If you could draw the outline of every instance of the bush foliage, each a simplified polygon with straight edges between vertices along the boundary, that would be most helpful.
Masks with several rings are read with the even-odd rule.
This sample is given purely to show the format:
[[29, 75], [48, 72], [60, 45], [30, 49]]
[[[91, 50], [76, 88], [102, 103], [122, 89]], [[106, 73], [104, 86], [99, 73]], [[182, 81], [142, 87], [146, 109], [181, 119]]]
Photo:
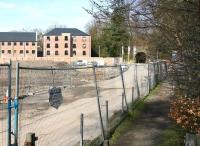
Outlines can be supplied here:
[[171, 101], [169, 117], [171, 117], [177, 124], [182, 126], [184, 128], [189, 132], [193, 133], [197, 133], [200, 134], [200, 98], [193, 99], [187, 98], [178, 98], [172, 101]]

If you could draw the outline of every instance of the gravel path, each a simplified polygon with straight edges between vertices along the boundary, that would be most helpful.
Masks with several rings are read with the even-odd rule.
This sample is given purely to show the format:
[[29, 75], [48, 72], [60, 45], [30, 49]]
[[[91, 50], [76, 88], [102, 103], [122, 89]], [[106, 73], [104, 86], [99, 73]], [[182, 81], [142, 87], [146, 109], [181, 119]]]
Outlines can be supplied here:
[[121, 136], [115, 145], [116, 146], [155, 146], [159, 144], [161, 135], [162, 135], [164, 129], [165, 130], [169, 125], [169, 120], [168, 116], [169, 108], [169, 102], [171, 91], [170, 85], [166, 82], [160, 85], [159, 90], [151, 95], [145, 105], [144, 111], [143, 112], [141, 116], [135, 121], [133, 123], [129, 130]]

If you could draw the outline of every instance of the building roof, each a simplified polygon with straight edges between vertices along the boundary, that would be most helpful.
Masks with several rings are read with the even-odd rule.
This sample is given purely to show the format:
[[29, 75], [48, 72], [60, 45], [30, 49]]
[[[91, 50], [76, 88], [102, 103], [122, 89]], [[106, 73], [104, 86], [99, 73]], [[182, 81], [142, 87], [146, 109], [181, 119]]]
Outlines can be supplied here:
[[5, 42], [32, 42], [37, 41], [36, 34], [36, 32], [0, 32], [0, 41]]
[[69, 33], [73, 36], [90, 36], [84, 32], [79, 30], [80, 29], [72, 28], [55, 28], [45, 34], [43, 35], [46, 36], [59, 36], [63, 33]]

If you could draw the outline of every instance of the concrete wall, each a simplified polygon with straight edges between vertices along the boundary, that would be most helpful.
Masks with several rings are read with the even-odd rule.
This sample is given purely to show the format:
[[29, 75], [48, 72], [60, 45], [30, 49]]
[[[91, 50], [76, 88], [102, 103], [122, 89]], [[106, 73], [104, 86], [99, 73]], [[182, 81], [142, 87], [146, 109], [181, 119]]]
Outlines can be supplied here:
[[87, 60], [89, 63], [89, 61], [93, 61], [104, 60], [105, 65], [110, 65], [121, 64], [122, 62], [122, 58], [116, 58], [110, 57], [106, 58], [98, 57], [8, 57], [4, 58], [0, 58], [0, 63], [5, 63], [9, 62], [10, 58], [13, 61], [24, 61], [28, 62], [39, 61], [43, 62], [43, 61], [47, 62], [45, 61], [53, 62], [51, 61], [56, 62], [65, 62], [69, 63], [79, 60]]

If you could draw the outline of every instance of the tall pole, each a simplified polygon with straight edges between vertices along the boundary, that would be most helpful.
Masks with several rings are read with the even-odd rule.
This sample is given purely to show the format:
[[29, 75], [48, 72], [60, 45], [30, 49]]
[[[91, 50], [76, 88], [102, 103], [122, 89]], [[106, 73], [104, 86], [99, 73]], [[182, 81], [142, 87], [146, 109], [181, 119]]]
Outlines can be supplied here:
[[7, 140], [7, 146], [10, 146], [11, 144], [11, 107], [12, 109], [11, 104], [11, 82], [12, 84], [11, 78], [12, 74], [11, 76], [12, 68], [12, 64], [11, 59], [8, 67], [8, 100], [7, 104], [8, 112], [8, 125]]
[[19, 90], [19, 63], [17, 63], [16, 66], [16, 96], [14, 102], [14, 146], [18, 146], [18, 104]]
[[127, 109], [128, 111], [128, 105], [126, 97], [126, 93], [124, 81], [123, 73], [121, 65], [119, 66], [120, 68], [121, 78], [122, 80], [123, 92], [124, 97]]
[[124, 48], [122, 44], [122, 49], [121, 47], [122, 50], [121, 51], [122, 55], [121, 53], [122, 57], [122, 63], [124, 60], [123, 61], [124, 52]]
[[128, 46], [128, 63], [130, 60], [130, 46]]
[[135, 67], [136, 79], [137, 93], [137, 98], [140, 98], [140, 89], [138, 81], [138, 73], [137, 64], [135, 64]]
[[158, 61], [159, 55], [158, 49], [157, 48], [156, 57]]
[[101, 57], [101, 52], [100, 49], [101, 51], [101, 46], [99, 44], [99, 57]]
[[83, 129], [84, 125], [83, 127], [84, 120], [84, 117], [83, 112], [80, 117], [80, 136], [81, 134], [80, 146], [83, 146], [83, 140], [84, 128]]
[[100, 121], [102, 134], [103, 138], [104, 141], [105, 139], [105, 135], [104, 130], [102, 117], [101, 110], [100, 101], [99, 96], [99, 92], [97, 84], [96, 71], [94, 66], [93, 69], [93, 73], [96, 90], [97, 100], [98, 109]]

